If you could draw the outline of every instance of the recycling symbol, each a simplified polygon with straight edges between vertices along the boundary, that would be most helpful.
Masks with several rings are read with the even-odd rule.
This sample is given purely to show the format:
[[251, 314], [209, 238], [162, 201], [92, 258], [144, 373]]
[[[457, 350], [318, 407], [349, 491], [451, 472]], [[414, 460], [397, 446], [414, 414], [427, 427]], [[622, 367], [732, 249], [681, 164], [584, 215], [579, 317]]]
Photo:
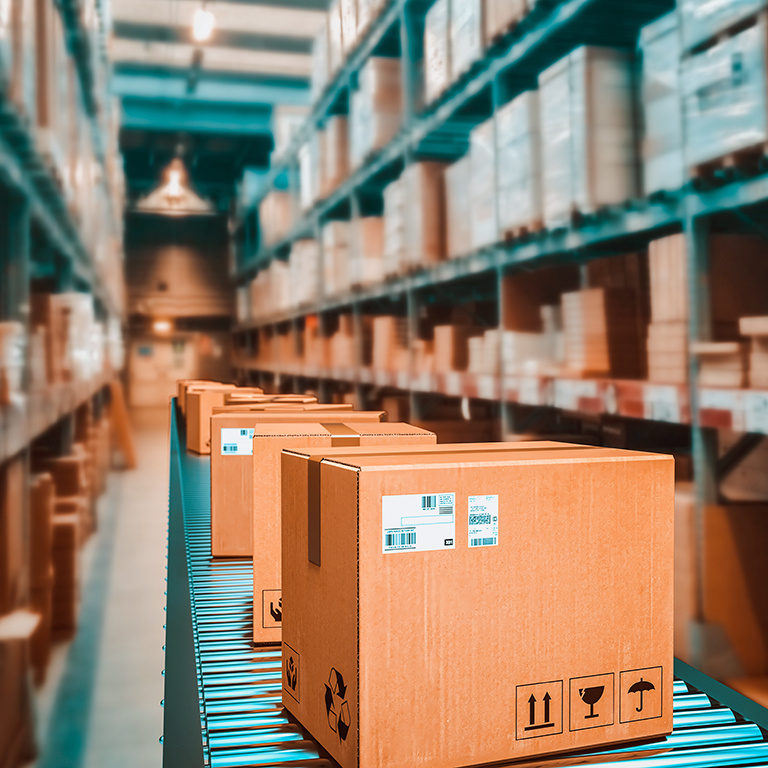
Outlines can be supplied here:
[[351, 717], [349, 705], [346, 699], [347, 688], [342, 675], [337, 669], [331, 668], [328, 681], [325, 685], [325, 704], [329, 726], [339, 737], [341, 741], [346, 741], [351, 725]]
[[298, 670], [298, 668], [294, 660], [293, 656], [290, 656], [285, 663], [285, 667], [286, 679], [289, 687], [294, 691], [296, 690]]

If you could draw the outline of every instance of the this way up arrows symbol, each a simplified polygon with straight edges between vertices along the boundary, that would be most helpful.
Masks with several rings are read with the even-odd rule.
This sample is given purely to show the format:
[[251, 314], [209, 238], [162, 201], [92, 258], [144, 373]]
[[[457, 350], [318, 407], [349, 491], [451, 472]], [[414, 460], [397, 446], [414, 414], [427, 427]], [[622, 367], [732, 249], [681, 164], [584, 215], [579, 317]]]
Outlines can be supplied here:
[[528, 700], [529, 708], [529, 724], [524, 730], [528, 731], [545, 729], [554, 727], [555, 723], [550, 721], [550, 706], [552, 698], [547, 690], [543, 698], [544, 708], [544, 722], [536, 726], [536, 704], [537, 700], [532, 693]]

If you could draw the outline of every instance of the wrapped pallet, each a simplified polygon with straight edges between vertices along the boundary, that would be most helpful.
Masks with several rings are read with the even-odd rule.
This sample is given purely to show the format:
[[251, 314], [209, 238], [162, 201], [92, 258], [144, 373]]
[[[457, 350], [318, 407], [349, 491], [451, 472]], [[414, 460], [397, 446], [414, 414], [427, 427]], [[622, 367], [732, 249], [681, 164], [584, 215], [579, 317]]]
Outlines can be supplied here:
[[317, 101], [327, 85], [329, 78], [329, 27], [328, 18], [326, 15], [314, 41], [312, 51], [311, 99], [314, 104]]
[[471, 169], [470, 192], [471, 196], [469, 214], [471, 222], [471, 242], [474, 249], [490, 245], [498, 240], [498, 233], [496, 215], [495, 166], [495, 135], [494, 120], [490, 119], [472, 130], [470, 141], [470, 159]]
[[468, 254], [472, 249], [472, 231], [470, 219], [466, 212], [470, 210], [471, 196], [471, 158], [469, 153], [446, 168], [444, 173], [446, 220], [446, 250], [448, 258], [456, 258]]
[[589, 214], [605, 206], [624, 203], [636, 194], [636, 158], [631, 55], [615, 49], [586, 46], [574, 51], [541, 74], [539, 78], [540, 90], [545, 224], [551, 227], [568, 225], [574, 213]]
[[543, 218], [542, 170], [539, 98], [537, 91], [527, 91], [497, 111], [496, 115], [497, 137], [497, 182], [499, 217], [499, 225], [502, 233], [517, 232], [521, 230], [536, 231], [542, 227]]
[[477, 61], [482, 57], [483, 49], [483, 13], [482, 0], [451, 0], [450, 11], [450, 43], [451, 79], [455, 81]]
[[424, 69], [425, 103], [430, 104], [442, 93], [451, 81], [451, 66], [449, 41], [450, 27], [450, 7], [449, 0], [436, 0], [427, 13], [425, 19], [424, 42]]
[[681, 77], [686, 148], [686, 162], [693, 167], [719, 159], [736, 152], [753, 149], [761, 155], [768, 138], [768, 32], [766, 15], [762, 14], [755, 25], [698, 54], [683, 59]]
[[390, 183], [384, 190], [384, 276], [388, 277], [400, 275], [405, 265], [406, 200], [404, 179], [402, 177]]
[[642, 80], [643, 140], [644, 191], [647, 196], [660, 191], [676, 191], [686, 183], [680, 76], [681, 45], [676, 13], [672, 12], [644, 28], [641, 33], [640, 42], [643, 58]]
[[701, 0], [680, 0], [679, 9], [684, 49], [687, 51], [717, 36], [722, 32], [742, 23], [751, 16], [757, 13], [766, 6], [765, 0], [725, 0], [705, 2]]
[[444, 243], [445, 225], [443, 173], [445, 168], [444, 164], [435, 162], [421, 162], [408, 165], [401, 178], [404, 185], [405, 213], [404, 264], [405, 269], [414, 269], [434, 265], [443, 259], [445, 251]]
[[300, 147], [298, 154], [300, 203], [302, 211], [308, 211], [320, 197], [321, 171], [320, 143], [322, 139], [321, 132], [314, 131], [308, 142]]
[[486, 41], [492, 41], [502, 36], [512, 28], [529, 13], [530, 9], [536, 3], [529, 0], [485, 0], [484, 6], [485, 18], [484, 22], [485, 36]]

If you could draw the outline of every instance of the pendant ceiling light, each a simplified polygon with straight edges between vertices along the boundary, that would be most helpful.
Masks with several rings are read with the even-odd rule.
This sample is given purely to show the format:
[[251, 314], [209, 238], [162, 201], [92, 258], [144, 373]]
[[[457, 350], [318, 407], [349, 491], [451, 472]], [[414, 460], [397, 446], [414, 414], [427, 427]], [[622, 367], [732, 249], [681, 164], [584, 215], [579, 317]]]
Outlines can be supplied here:
[[211, 214], [215, 212], [211, 203], [198, 196], [188, 185], [188, 174], [181, 159], [175, 158], [164, 171], [162, 184], [137, 203], [136, 208], [140, 212], [177, 216]]

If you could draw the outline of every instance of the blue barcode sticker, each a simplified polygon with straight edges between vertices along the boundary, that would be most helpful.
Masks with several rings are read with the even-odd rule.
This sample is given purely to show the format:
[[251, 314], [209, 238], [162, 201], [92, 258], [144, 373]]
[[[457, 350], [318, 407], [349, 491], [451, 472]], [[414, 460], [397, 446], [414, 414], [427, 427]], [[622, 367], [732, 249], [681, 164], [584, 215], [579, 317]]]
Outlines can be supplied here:
[[221, 428], [221, 456], [253, 456], [253, 447], [252, 443], [254, 432], [254, 428]]
[[389, 553], [455, 549], [455, 493], [425, 493], [382, 497], [382, 553]]
[[470, 548], [495, 546], [499, 544], [498, 509], [498, 495], [480, 495], [468, 497], [468, 542]]

